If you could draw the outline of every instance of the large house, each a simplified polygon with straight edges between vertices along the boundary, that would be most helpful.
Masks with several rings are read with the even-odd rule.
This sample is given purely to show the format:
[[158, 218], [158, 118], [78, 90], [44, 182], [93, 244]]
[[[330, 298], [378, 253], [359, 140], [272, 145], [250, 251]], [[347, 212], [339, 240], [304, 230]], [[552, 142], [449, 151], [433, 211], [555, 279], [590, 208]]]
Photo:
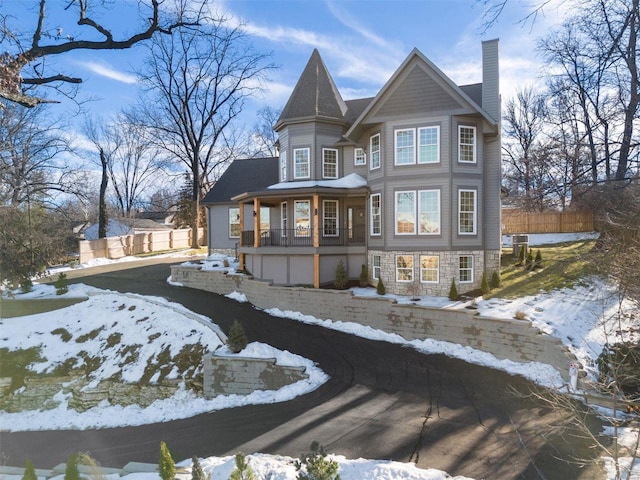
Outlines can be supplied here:
[[342, 260], [351, 279], [358, 279], [363, 265], [367, 266], [370, 285], [375, 285], [381, 277], [387, 292], [401, 294], [447, 295], [453, 280], [461, 292], [479, 288], [484, 271], [489, 276], [499, 269], [501, 236], [500, 223], [501, 165], [500, 106], [497, 40], [482, 42], [482, 83], [458, 86], [417, 49], [413, 50], [375, 97], [344, 101], [318, 52], [314, 50], [274, 128], [278, 135], [279, 158], [236, 160], [202, 201], [208, 208], [210, 251], [235, 252], [242, 266], [255, 278], [279, 285], [309, 285], [317, 288], [335, 281], [337, 264]]

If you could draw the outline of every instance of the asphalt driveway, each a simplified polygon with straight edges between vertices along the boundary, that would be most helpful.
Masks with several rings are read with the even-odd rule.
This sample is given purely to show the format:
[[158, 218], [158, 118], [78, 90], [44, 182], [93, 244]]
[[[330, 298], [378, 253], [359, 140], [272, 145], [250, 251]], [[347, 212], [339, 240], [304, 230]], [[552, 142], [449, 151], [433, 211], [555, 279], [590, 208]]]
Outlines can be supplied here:
[[[599, 468], [562, 460], [598, 456], [588, 441], [575, 436], [562, 410], [545, 408], [518, 394], [528, 394], [534, 386], [524, 379], [441, 355], [425, 355], [401, 346], [359, 338], [351, 335], [268, 315], [262, 311], [215, 294], [167, 285], [169, 266], [175, 259], [156, 260], [114, 265], [69, 273], [70, 281], [86, 283], [100, 288], [166, 297], [210, 318], [226, 332], [235, 318], [242, 322], [250, 341], [259, 341], [312, 359], [332, 378], [316, 391], [287, 402], [227, 409], [182, 420], [143, 426], [100, 430], [0, 433], [0, 448], [6, 465], [21, 466], [28, 457], [39, 468], [49, 468], [65, 461], [72, 452], [87, 451], [105, 466], [121, 467], [129, 461], [157, 462], [160, 440], [167, 442], [176, 459], [258, 452], [296, 457], [307, 450], [314, 439], [331, 452], [354, 458], [385, 459], [416, 462], [421, 468], [435, 468], [477, 479], [597, 479], [604, 475]], [[331, 308], [327, 305], [327, 318], [331, 318]]]

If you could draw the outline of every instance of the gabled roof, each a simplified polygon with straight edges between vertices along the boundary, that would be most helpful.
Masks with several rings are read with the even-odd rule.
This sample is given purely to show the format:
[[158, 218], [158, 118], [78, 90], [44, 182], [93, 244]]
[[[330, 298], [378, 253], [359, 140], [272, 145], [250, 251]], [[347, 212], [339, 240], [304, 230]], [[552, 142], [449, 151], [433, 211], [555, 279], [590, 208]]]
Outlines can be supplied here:
[[232, 162], [227, 169], [206, 195], [201, 203], [206, 205], [209, 204], [215, 204], [232, 203], [231, 198], [248, 191], [255, 191], [262, 190], [271, 185], [279, 181], [279, 172], [278, 165], [279, 159], [276, 157], [265, 157], [267, 158], [243, 159], [239, 159]]
[[314, 50], [274, 128], [278, 130], [283, 124], [293, 120], [322, 118], [343, 121], [347, 108], [317, 49]]
[[375, 97], [366, 107], [344, 136], [350, 137], [353, 132], [356, 131], [367, 116], [386, 95], [392, 89], [396, 82], [405, 72], [408, 67], [416, 62], [421, 62], [432, 75], [440, 80], [452, 93], [456, 97], [461, 101], [469, 105], [469, 107], [481, 114], [486, 121], [495, 126], [496, 123], [487, 112], [482, 109], [481, 104], [477, 103], [477, 92], [478, 86], [474, 86], [459, 87], [415, 47], [404, 61], [382, 88]]

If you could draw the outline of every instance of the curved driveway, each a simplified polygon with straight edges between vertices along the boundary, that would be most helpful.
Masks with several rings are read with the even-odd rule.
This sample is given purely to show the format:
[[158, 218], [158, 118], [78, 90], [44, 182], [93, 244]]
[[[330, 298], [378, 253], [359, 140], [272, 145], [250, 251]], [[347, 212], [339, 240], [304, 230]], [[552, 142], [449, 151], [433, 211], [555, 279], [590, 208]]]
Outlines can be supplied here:
[[[583, 468], [558, 460], [593, 455], [586, 441], [572, 437], [561, 411], [542, 408], [514, 394], [514, 390], [529, 392], [533, 385], [521, 378], [440, 355], [425, 355], [401, 346], [363, 339], [350, 335], [268, 315], [261, 311], [218, 295], [186, 288], [171, 287], [165, 282], [170, 273], [168, 262], [176, 259], [139, 262], [68, 273], [71, 279], [102, 288], [165, 297], [209, 317], [226, 331], [235, 318], [242, 322], [250, 341], [259, 341], [299, 354], [316, 362], [332, 379], [315, 391], [288, 402], [227, 409], [182, 420], [143, 426], [99, 430], [1, 433], [0, 448], [7, 465], [23, 465], [27, 457], [39, 468], [50, 468], [66, 460], [71, 452], [88, 451], [104, 466], [121, 467], [129, 461], [157, 463], [160, 440], [167, 442], [176, 459], [257, 452], [297, 456], [307, 451], [312, 440], [320, 442], [330, 452], [353, 458], [385, 459], [416, 462], [421, 468], [435, 468], [477, 479], [599, 479], [596, 467]], [[327, 305], [327, 319], [332, 316]]]

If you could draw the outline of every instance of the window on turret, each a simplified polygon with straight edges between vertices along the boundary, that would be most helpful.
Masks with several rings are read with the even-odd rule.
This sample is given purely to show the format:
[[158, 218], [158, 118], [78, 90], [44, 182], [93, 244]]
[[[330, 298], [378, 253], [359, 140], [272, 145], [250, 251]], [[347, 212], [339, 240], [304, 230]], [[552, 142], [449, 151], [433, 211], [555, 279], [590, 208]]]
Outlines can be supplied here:
[[295, 164], [294, 177], [297, 179], [306, 178], [310, 177], [310, 148], [302, 148], [300, 149], [294, 149], [294, 158]]
[[284, 183], [287, 179], [287, 153], [288, 152], [284, 151], [280, 153], [280, 181]]
[[327, 178], [334, 179], [338, 178], [338, 150], [325, 148], [322, 150], [323, 158], [323, 178]]
[[355, 148], [354, 155], [354, 165], [366, 165], [366, 154], [364, 149], [362, 148]]

